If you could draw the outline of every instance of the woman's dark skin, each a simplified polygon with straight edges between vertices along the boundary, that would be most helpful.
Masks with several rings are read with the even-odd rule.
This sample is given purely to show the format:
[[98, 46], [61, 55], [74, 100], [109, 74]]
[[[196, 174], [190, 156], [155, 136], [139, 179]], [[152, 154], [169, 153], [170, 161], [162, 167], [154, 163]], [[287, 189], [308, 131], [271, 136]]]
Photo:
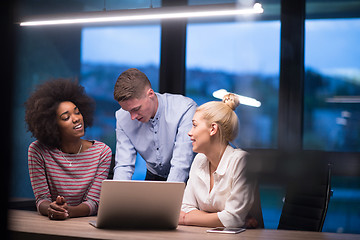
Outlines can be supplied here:
[[[60, 131], [61, 139], [61, 146], [60, 150], [65, 153], [77, 154], [86, 150], [91, 147], [92, 143], [88, 141], [80, 139], [84, 134], [84, 125], [83, 118], [78, 108], [72, 102], [68, 101], [64, 101], [59, 104], [56, 115], [56, 120]], [[88, 216], [90, 212], [89, 206], [83, 203], [76, 206], [68, 206], [66, 199], [62, 196], [57, 196], [56, 201], [51, 202], [49, 201], [44, 201], [39, 205], [39, 209], [40, 213], [47, 216], [52, 220], [63, 220], [70, 217], [75, 217]]]

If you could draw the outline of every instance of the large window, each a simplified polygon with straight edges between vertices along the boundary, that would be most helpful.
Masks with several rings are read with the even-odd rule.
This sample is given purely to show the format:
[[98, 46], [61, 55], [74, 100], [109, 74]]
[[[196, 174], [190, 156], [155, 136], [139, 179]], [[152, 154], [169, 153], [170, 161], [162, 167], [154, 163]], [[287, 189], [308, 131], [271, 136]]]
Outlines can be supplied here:
[[[304, 87], [304, 119], [303, 142], [304, 149], [310, 149], [339, 152], [360, 152], [360, 50], [358, 46], [360, 39], [360, 18], [348, 18], [346, 19], [328, 19], [306, 20], [305, 25], [305, 78]], [[360, 181], [359, 176], [333, 176], [332, 181], [332, 187], [334, 194], [330, 202], [323, 231], [359, 233], [360, 209], [359, 205], [360, 193], [359, 189]], [[349, 160], [343, 157], [344, 165]]]
[[260, 22], [237, 22], [215, 23], [197, 23], [189, 24], [187, 30], [186, 77], [186, 95], [194, 99], [200, 105], [208, 101], [216, 100], [213, 96], [214, 92], [221, 89], [244, 96], [253, 98], [261, 102], [260, 108], [240, 104], [236, 111], [240, 120], [240, 126], [239, 137], [233, 142], [237, 147], [248, 148], [277, 148], [277, 122], [278, 106], [279, 72], [280, 21], [262, 21]]
[[[82, 32], [81, 75], [81, 83], [85, 88], [87, 93], [95, 99], [97, 105], [96, 109], [94, 126], [87, 130], [85, 139], [95, 139], [104, 142], [110, 146], [114, 154], [116, 141], [115, 128], [115, 113], [120, 107], [118, 103], [113, 99], [113, 91], [116, 80], [120, 73], [129, 68], [137, 68], [145, 73], [151, 82], [152, 86], [156, 92], [159, 87], [160, 42], [160, 25], [132, 26], [110, 27], [84, 28]], [[146, 166], [144, 162], [139, 155], [136, 164], [136, 170], [132, 179], [144, 179]]]
[[306, 20], [305, 59], [305, 65], [306, 71], [305, 75], [304, 130], [303, 144], [305, 149], [311, 149], [331, 151], [347, 151], [360, 152], [360, 60], [360, 49], [358, 45], [360, 41], [360, 18], [355, 19], [334, 19]]

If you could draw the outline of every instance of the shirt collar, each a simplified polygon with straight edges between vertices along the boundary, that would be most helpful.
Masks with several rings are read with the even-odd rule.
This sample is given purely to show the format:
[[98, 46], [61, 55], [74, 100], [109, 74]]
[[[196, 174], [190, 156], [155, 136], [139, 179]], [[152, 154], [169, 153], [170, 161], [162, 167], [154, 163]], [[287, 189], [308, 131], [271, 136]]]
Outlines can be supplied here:
[[197, 157], [201, 158], [202, 160], [202, 162], [200, 166], [200, 170], [198, 174], [199, 174], [199, 178], [202, 179], [203, 182], [208, 183], [210, 170], [209, 167], [209, 162], [206, 157], [203, 153], [198, 153]]
[[157, 97], [158, 101], [158, 107], [155, 115], [154, 118], [150, 119], [150, 122], [153, 123], [158, 122], [158, 121], [160, 118], [164, 107], [163, 104], [163, 100], [161, 95], [157, 93], [155, 93]]
[[229, 145], [228, 145], [225, 150], [218, 166], [215, 172], [219, 175], [223, 175], [225, 174], [230, 161], [231, 161], [231, 156], [234, 151], [234, 148]]
[[[233, 153], [234, 149], [234, 148], [229, 145], [225, 148], [225, 150], [218, 166], [215, 172], [219, 175], [223, 175], [225, 174], [230, 161], [231, 161], [231, 154]], [[205, 161], [203, 161], [201, 165], [201, 169], [203, 170], [203, 177], [208, 175], [210, 170], [209, 169], [209, 161], [207, 160]], [[206, 159], [205, 155], [203, 155], [204, 157], [204, 159]]]

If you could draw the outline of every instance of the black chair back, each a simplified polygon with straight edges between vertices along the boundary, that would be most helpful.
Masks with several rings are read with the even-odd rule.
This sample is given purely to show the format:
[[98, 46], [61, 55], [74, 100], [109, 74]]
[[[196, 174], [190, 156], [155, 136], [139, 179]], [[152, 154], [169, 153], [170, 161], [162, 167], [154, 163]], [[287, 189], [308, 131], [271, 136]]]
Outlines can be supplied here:
[[329, 203], [330, 197], [332, 195], [331, 184], [331, 164], [327, 163], [325, 164], [318, 164], [316, 163], [312, 165], [308, 165], [310, 171], [300, 171], [300, 174], [290, 178], [287, 186], [285, 199], [278, 227], [278, 229], [313, 231], [322, 231]]

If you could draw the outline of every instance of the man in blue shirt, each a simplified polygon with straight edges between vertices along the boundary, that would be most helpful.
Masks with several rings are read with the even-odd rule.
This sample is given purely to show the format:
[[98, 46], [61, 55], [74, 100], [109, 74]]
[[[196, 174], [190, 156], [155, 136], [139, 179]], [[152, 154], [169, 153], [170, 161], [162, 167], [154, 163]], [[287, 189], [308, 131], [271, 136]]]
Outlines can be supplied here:
[[145, 180], [162, 180], [187, 182], [190, 167], [193, 160], [192, 142], [187, 134], [191, 129], [192, 125], [192, 118], [195, 112], [197, 105], [192, 99], [180, 95], [155, 93], [146, 75], [137, 69], [133, 68], [125, 71], [119, 76], [114, 88], [114, 99], [119, 102], [121, 109], [116, 112], [116, 148], [114, 174], [114, 180], [130, 180], [134, 172], [137, 152], [141, 155], [146, 162], [147, 171]]

